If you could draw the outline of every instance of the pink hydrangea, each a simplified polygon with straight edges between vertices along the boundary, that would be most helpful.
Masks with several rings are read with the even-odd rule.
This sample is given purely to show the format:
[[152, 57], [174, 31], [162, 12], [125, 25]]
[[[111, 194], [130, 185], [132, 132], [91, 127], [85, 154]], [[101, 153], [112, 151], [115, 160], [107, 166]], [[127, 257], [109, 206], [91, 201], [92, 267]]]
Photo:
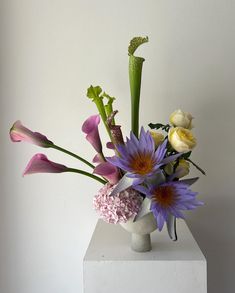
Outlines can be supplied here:
[[108, 183], [103, 186], [95, 196], [93, 201], [93, 205], [95, 209], [99, 213], [101, 218], [105, 221], [109, 223], [116, 224], [122, 222], [124, 223], [133, 216], [137, 215], [140, 209], [143, 199], [138, 192], [131, 188], [129, 188], [121, 192], [114, 196], [109, 196], [116, 185], [112, 185]]

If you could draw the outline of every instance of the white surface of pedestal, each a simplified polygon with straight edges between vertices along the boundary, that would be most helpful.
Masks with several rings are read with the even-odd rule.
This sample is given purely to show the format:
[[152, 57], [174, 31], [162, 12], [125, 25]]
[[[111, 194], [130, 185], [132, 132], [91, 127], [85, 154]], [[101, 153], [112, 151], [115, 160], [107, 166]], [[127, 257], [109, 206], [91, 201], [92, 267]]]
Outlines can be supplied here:
[[183, 220], [177, 220], [177, 229], [179, 240], [175, 242], [171, 241], [165, 229], [161, 232], [156, 231], [151, 234], [152, 244], [152, 251], [143, 253], [139, 253], [135, 252], [130, 249], [130, 234], [123, 229], [120, 225], [112, 225], [99, 220], [84, 258], [83, 267], [84, 293], [186, 293], [207, 293], [207, 271], [206, 260], [186, 224]]

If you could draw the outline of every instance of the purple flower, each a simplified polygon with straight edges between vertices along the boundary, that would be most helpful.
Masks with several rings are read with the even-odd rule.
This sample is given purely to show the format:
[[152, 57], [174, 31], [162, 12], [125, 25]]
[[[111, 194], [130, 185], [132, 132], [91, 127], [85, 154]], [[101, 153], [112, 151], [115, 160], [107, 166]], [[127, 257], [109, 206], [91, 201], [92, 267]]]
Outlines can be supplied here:
[[54, 143], [47, 139], [47, 137], [37, 132], [33, 132], [24, 126], [22, 124], [19, 120], [15, 122], [10, 130], [10, 137], [13, 142], [19, 142], [24, 141], [29, 142], [42, 147], [49, 147], [53, 145], [53, 144]]
[[56, 163], [49, 160], [48, 159], [44, 154], [39, 154], [41, 153], [34, 155], [31, 160], [30, 160], [23, 173], [23, 176], [26, 175], [37, 173], [60, 173], [65, 172], [69, 169], [67, 167], [61, 164]]
[[100, 175], [109, 181], [109, 183], [113, 185], [117, 183], [119, 181], [120, 177], [119, 171], [118, 168], [117, 168], [108, 162], [103, 162], [96, 166], [93, 173], [96, 174]]
[[150, 208], [154, 215], [157, 221], [158, 229], [161, 231], [165, 223], [171, 214], [177, 218], [184, 218], [184, 215], [182, 213], [183, 210], [192, 210], [199, 206], [203, 205], [203, 203], [197, 200], [196, 197], [197, 193], [190, 190], [188, 185], [192, 182], [187, 183], [182, 181], [173, 181], [157, 185], [149, 185], [148, 187], [140, 186], [136, 186], [135, 189], [144, 193], [147, 197], [151, 199], [151, 204]]
[[134, 185], [142, 183], [146, 178], [150, 177], [159, 172], [161, 166], [170, 162], [176, 159], [180, 154], [175, 155], [164, 158], [168, 149], [166, 149], [167, 141], [166, 139], [155, 151], [155, 144], [153, 139], [149, 131], [145, 132], [142, 126], [139, 141], [136, 137], [131, 131], [129, 140], [128, 137], [125, 145], [118, 145], [117, 149], [121, 156], [115, 156], [107, 159], [109, 162], [127, 172], [127, 177], [130, 177], [134, 179]]
[[92, 115], [84, 122], [82, 126], [82, 131], [86, 134], [86, 139], [90, 142], [97, 152], [98, 153], [102, 153], [102, 145], [100, 139], [98, 128], [98, 126], [100, 122], [100, 116], [98, 115]]

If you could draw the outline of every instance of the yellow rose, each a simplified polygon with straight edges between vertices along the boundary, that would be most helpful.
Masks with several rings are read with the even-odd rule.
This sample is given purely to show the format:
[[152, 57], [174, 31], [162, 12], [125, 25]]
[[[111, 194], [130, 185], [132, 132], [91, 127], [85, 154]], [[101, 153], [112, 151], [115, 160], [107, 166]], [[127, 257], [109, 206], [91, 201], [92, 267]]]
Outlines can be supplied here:
[[173, 126], [178, 127], [184, 127], [182, 128], [192, 129], [192, 120], [193, 118], [191, 114], [187, 112], [183, 112], [183, 111], [179, 109], [179, 110], [174, 111], [170, 116], [170, 122]]
[[155, 143], [155, 145], [156, 147], [160, 145], [164, 140], [164, 135], [162, 133], [152, 130], [150, 130], [150, 133]]
[[184, 159], [180, 159], [179, 162], [178, 166], [177, 166], [175, 171], [177, 174], [177, 178], [181, 178], [189, 174], [190, 166], [189, 162], [188, 162]]
[[181, 152], [185, 153], [191, 151], [196, 145], [196, 139], [193, 135], [191, 131], [182, 127], [173, 127], [175, 128], [171, 128], [168, 133], [168, 139], [170, 143], [174, 150], [178, 151], [176, 152]]

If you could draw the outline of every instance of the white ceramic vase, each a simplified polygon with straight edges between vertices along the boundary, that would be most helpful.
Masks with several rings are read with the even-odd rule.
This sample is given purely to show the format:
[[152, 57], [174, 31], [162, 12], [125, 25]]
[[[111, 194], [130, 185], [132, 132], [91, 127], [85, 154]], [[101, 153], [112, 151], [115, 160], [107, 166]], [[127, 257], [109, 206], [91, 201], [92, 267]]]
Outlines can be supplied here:
[[137, 252], [146, 252], [151, 250], [152, 249], [151, 245], [151, 241], [150, 234], [151, 233], [157, 229], [157, 224], [152, 212], [149, 212], [142, 217], [135, 221], [132, 221], [135, 219], [131, 219], [124, 223], [119, 224], [126, 230], [131, 233], [131, 249]]

